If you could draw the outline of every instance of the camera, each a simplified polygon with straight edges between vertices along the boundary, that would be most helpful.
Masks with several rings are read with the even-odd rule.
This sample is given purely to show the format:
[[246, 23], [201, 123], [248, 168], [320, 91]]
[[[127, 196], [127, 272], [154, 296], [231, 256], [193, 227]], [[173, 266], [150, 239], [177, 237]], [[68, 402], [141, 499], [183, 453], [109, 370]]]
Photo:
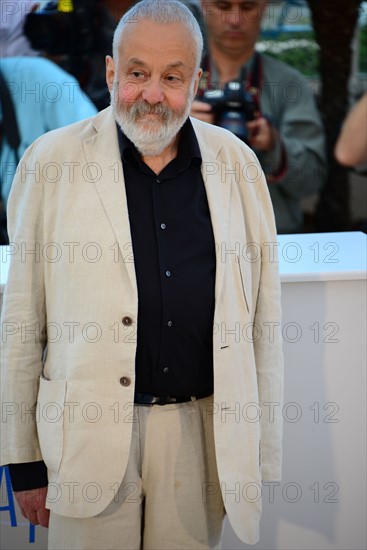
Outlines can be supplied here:
[[247, 121], [255, 119], [258, 111], [257, 105], [252, 94], [246, 90], [242, 83], [234, 81], [227, 82], [223, 89], [213, 90], [205, 90], [199, 100], [210, 104], [215, 117], [215, 124], [232, 132], [243, 141], [246, 142], [248, 136], [247, 125]]

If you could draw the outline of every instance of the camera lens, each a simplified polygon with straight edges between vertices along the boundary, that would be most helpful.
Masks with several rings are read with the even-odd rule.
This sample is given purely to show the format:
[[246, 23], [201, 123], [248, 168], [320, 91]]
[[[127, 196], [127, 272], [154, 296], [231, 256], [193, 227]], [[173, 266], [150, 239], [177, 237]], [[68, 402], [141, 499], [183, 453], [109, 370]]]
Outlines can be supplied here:
[[223, 111], [220, 117], [218, 117], [217, 124], [222, 127], [230, 131], [236, 135], [240, 140], [246, 141], [248, 135], [247, 128], [246, 119], [243, 113], [236, 111]]

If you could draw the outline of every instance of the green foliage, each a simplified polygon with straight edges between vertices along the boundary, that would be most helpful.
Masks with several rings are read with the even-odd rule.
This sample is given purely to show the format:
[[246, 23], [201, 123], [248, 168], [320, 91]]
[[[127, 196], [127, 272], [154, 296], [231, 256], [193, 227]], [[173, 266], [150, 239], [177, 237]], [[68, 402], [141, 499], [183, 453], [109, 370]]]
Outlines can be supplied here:
[[[319, 47], [316, 42], [312, 33], [290, 33], [286, 34], [284, 33], [275, 36], [273, 39], [263, 39], [258, 44], [259, 51], [266, 53], [294, 67], [306, 76], [313, 77], [319, 75], [319, 64], [318, 53]], [[358, 72], [367, 74], [367, 24], [359, 27], [359, 49]]]
[[257, 49], [282, 61], [297, 69], [306, 76], [317, 76], [319, 73], [319, 67], [318, 52], [319, 48], [311, 33], [298, 33], [297, 35], [285, 34], [280, 34], [273, 40], [263, 40], [257, 44]]
[[318, 53], [314, 49], [310, 49], [303, 47], [294, 47], [284, 51], [280, 53], [274, 53], [270, 51], [266, 52], [270, 55], [286, 63], [300, 71], [300, 72], [306, 76], [314, 76], [318, 75], [319, 70], [318, 57]]

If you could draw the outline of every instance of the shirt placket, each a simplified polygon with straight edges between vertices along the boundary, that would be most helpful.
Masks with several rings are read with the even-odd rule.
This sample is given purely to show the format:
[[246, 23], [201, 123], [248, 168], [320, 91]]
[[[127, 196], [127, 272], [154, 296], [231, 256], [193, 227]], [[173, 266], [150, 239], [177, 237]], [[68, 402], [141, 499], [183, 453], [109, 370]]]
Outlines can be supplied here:
[[154, 375], [155, 381], [159, 387], [165, 387], [170, 385], [170, 381], [174, 374], [174, 359], [169, 351], [171, 342], [173, 337], [174, 323], [171, 313], [171, 309], [174, 281], [176, 275], [172, 255], [169, 250], [167, 239], [168, 234], [171, 230], [168, 213], [163, 206], [162, 195], [164, 191], [164, 186], [168, 186], [168, 181], [161, 177], [155, 177], [153, 183], [153, 205], [159, 262], [161, 286], [162, 292], [162, 309], [161, 330], [158, 361]]

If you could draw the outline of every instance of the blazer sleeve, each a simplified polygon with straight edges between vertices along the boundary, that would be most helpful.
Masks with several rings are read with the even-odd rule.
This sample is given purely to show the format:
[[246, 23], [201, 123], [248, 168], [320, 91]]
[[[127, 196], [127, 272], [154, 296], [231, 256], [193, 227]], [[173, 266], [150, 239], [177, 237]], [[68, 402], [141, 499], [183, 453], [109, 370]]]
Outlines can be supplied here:
[[255, 312], [254, 325], [261, 328], [261, 338], [254, 338], [254, 348], [258, 387], [261, 410], [261, 432], [260, 451], [262, 480], [275, 481], [281, 479], [282, 447], [282, 429], [283, 421], [282, 417], [283, 397], [283, 360], [281, 322], [281, 301], [280, 284], [277, 249], [277, 240], [273, 210], [265, 178], [262, 178], [258, 189], [258, 207], [260, 211], [260, 223], [261, 231], [260, 244], [262, 252], [260, 278]]
[[37, 158], [37, 141], [26, 152], [19, 163], [8, 202], [8, 228], [10, 241], [9, 252], [11, 258], [7, 285], [5, 289], [1, 320], [1, 409], [2, 413], [1, 426], [1, 464], [14, 464], [36, 462], [42, 460], [37, 433], [37, 400], [39, 381], [41, 375], [46, 344], [46, 320], [43, 260], [42, 252], [44, 244], [43, 227], [43, 194], [40, 164]]

